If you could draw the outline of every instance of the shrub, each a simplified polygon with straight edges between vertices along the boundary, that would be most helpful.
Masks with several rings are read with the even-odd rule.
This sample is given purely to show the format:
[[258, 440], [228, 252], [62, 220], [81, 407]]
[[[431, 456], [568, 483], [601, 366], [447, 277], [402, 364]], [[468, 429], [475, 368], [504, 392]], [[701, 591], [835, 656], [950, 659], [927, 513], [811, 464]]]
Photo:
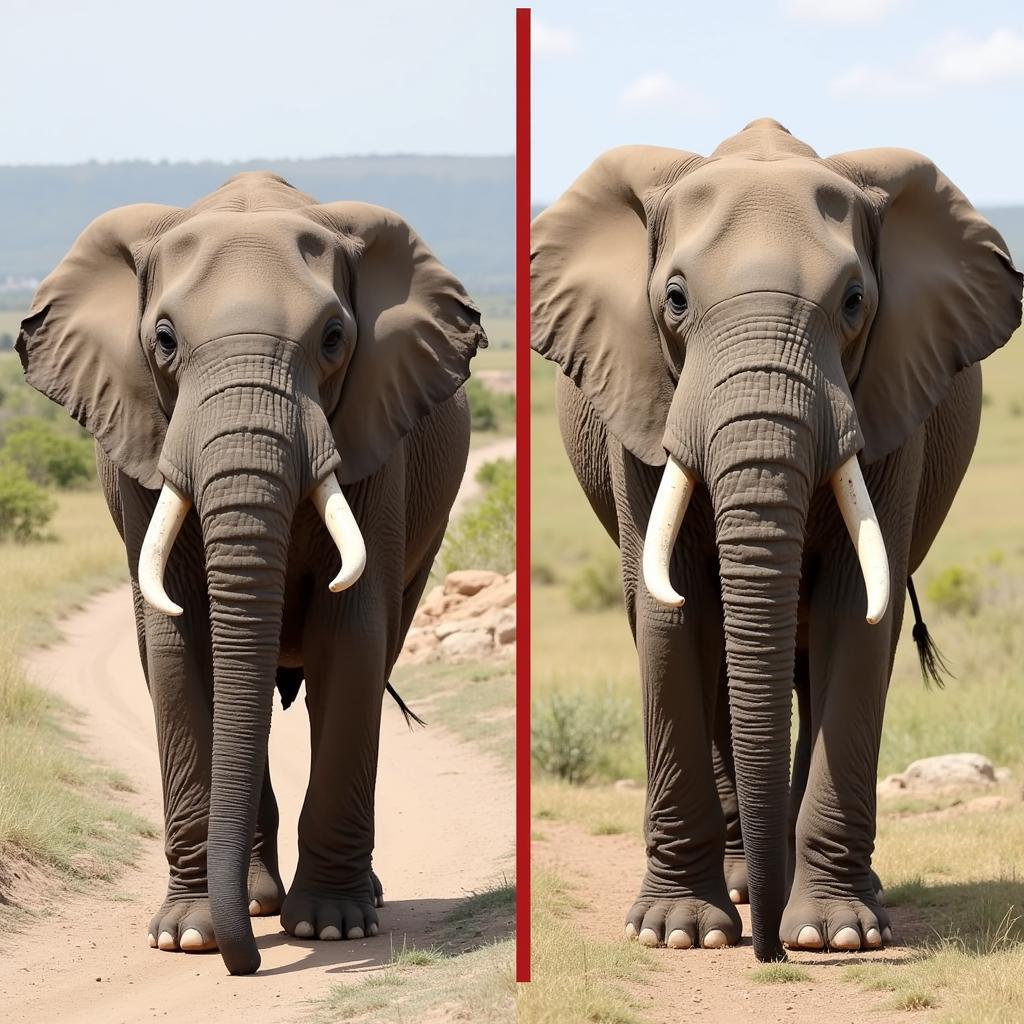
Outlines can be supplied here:
[[467, 507], [450, 526], [440, 553], [440, 566], [443, 573], [467, 568], [486, 569], [503, 573], [511, 572], [515, 566], [515, 460], [503, 459], [483, 464], [476, 476], [484, 491], [472, 500]]
[[557, 581], [557, 576], [553, 568], [548, 564], [544, 562], [534, 562], [531, 568], [531, 583], [540, 586], [549, 586], [554, 585]]
[[534, 702], [531, 719], [531, 757], [540, 770], [576, 785], [587, 782], [596, 775], [606, 774], [615, 747], [623, 742], [628, 732], [631, 715], [628, 702], [609, 692], [601, 695], [553, 693], [549, 697]]
[[614, 557], [594, 557], [582, 566], [569, 582], [567, 592], [570, 604], [576, 611], [587, 612], [599, 611], [622, 604], [622, 585], [619, 563]]
[[469, 404], [471, 420], [471, 429], [475, 432], [510, 432], [514, 428], [515, 408], [515, 399], [514, 394], [494, 391], [478, 378], [470, 378], [466, 385], [466, 392]]
[[926, 591], [928, 599], [938, 608], [951, 614], [965, 613], [971, 615], [977, 613], [980, 603], [981, 586], [977, 575], [971, 570], [958, 566], [950, 566], [935, 576], [928, 582]]
[[7, 427], [2, 452], [3, 461], [21, 467], [32, 481], [41, 485], [68, 488], [93, 478], [95, 471], [93, 444], [90, 439], [62, 432], [54, 423], [37, 419], [22, 418], [15, 421]]
[[29, 478], [21, 466], [9, 464], [0, 464], [0, 540], [11, 539], [21, 543], [42, 538], [41, 530], [50, 520], [56, 509], [55, 501], [44, 489]]

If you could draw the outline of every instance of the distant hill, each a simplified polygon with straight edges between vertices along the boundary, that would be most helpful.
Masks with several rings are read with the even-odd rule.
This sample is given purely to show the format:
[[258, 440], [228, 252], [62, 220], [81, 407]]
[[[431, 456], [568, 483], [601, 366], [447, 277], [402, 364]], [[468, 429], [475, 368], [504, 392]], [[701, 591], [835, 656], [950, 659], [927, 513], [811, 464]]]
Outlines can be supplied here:
[[482, 294], [511, 293], [514, 280], [514, 158], [399, 155], [226, 163], [113, 162], [60, 166], [0, 166], [0, 278], [42, 278], [58, 261], [90, 219], [111, 208], [135, 202], [155, 202], [186, 207], [242, 170], [269, 169], [321, 201], [358, 200], [386, 206], [402, 213], [471, 292]]

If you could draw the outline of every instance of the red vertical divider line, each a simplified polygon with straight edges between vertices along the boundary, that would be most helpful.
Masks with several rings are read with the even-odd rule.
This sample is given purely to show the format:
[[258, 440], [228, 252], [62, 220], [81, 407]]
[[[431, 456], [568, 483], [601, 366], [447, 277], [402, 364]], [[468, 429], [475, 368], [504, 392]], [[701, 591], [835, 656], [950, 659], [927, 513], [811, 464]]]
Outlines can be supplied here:
[[516, 137], [515, 170], [516, 307], [515, 322], [516, 433], [516, 555], [517, 583], [516, 730], [516, 981], [529, 982], [531, 969], [530, 860], [530, 765], [530, 359], [530, 124], [530, 8], [516, 8]]

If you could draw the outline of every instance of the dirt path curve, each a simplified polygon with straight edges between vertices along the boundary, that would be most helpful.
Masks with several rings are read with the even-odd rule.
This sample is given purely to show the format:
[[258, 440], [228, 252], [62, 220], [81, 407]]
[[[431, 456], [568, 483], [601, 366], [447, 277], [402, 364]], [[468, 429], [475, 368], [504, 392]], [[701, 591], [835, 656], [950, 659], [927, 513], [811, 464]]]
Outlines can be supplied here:
[[[858, 1024], [867, 1020], [875, 1024], [924, 1024], [935, 1016], [931, 1011], [908, 1012], [887, 1007], [888, 993], [866, 992], [839, 977], [843, 967], [863, 962], [903, 963], [913, 955], [912, 947], [899, 945], [871, 954], [789, 952], [789, 961], [807, 969], [811, 981], [776, 984], [755, 983], [749, 975], [758, 965], [751, 950], [749, 906], [740, 907], [744, 930], [741, 946], [718, 950], [652, 950], [661, 970], [644, 975], [643, 982], [629, 987], [641, 1019], [649, 1024], [675, 1024], [690, 1017], [704, 1024]], [[624, 913], [633, 900], [644, 869], [644, 850], [640, 839], [623, 835], [594, 836], [571, 824], [544, 820], [534, 824], [542, 839], [533, 844], [532, 865], [552, 871], [571, 885], [573, 892], [587, 903], [573, 914], [582, 933], [597, 941], [609, 942], [622, 933]], [[903, 908], [891, 909], [896, 937], [916, 931], [902, 913]]]
[[452, 519], [459, 513], [467, 501], [480, 492], [480, 486], [475, 478], [477, 472], [485, 463], [503, 458], [514, 458], [516, 453], [516, 439], [512, 437], [499, 440], [470, 451], [463, 483], [452, 509]]
[[[78, 897], [17, 935], [4, 937], [0, 959], [0, 1021], [73, 1024], [130, 1024], [156, 1018], [195, 1022], [241, 1020], [248, 1024], [294, 1022], [306, 1016], [304, 1001], [320, 995], [333, 983], [357, 980], [388, 962], [392, 945], [431, 946], [432, 934], [455, 903], [469, 892], [511, 874], [514, 839], [514, 782], [493, 761], [436, 727], [409, 732], [391, 700], [384, 707], [377, 792], [377, 832], [374, 865], [384, 885], [386, 905], [381, 913], [382, 935], [370, 940], [326, 943], [305, 942], [283, 935], [276, 916], [253, 921], [262, 957], [261, 973], [249, 978], [230, 978], [219, 955], [170, 954], [147, 948], [146, 926], [163, 898], [167, 867], [160, 840], [146, 840], [138, 863], [116, 882], [117, 900], [104, 895]], [[62, 624], [64, 641], [27, 659], [32, 678], [86, 712], [79, 730], [90, 754], [124, 773], [138, 789], [127, 802], [155, 825], [162, 821], [161, 789], [152, 712], [139, 662], [129, 589], [125, 586], [97, 597]], [[285, 712], [275, 706], [270, 745], [271, 771], [281, 810], [280, 857], [286, 884], [294, 873], [298, 816], [308, 777], [308, 720], [302, 700]], [[501, 441], [472, 453], [480, 463], [513, 452]]]

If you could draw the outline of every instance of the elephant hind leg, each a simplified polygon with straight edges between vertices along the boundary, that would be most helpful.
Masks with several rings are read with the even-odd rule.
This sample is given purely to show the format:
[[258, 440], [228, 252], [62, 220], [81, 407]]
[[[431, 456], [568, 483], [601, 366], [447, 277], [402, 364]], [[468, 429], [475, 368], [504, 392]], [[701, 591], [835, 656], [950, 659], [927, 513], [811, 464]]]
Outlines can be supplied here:
[[277, 842], [279, 819], [278, 807], [272, 787], [269, 760], [265, 769], [255, 834], [248, 875], [249, 912], [251, 916], [269, 916], [279, 913], [284, 900], [285, 888], [280, 875]]
[[715, 704], [715, 725], [712, 750], [715, 784], [725, 823], [726, 834], [723, 867], [726, 884], [730, 899], [734, 904], [746, 904], [749, 900], [747, 872], [739, 814], [731, 736], [731, 721], [729, 711], [725, 663], [723, 658]]

